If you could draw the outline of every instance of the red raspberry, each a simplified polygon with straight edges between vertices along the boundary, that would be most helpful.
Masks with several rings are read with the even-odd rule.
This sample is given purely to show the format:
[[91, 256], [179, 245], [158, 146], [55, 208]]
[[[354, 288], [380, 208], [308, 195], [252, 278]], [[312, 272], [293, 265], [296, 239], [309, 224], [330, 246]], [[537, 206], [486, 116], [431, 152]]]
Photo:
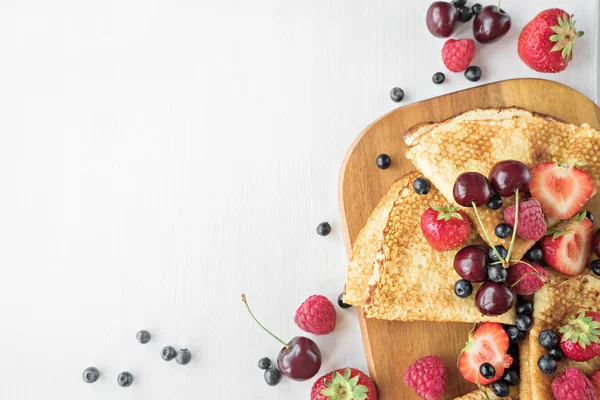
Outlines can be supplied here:
[[597, 400], [597, 392], [591, 381], [581, 372], [577, 369], [573, 368], [569, 368], [562, 374], [556, 377], [552, 383], [551, 387], [556, 400]]
[[597, 393], [600, 393], [600, 370], [596, 370], [591, 376], [590, 379], [593, 385], [596, 389]]
[[442, 49], [442, 59], [446, 67], [453, 72], [460, 72], [466, 70], [469, 66], [475, 54], [475, 42], [471, 39], [464, 39], [458, 40], [452, 39], [448, 39], [445, 43]]
[[331, 333], [334, 329], [336, 325], [336, 312], [332, 303], [325, 297], [321, 295], [312, 295], [302, 303], [300, 307], [297, 310], [294, 319], [299, 328], [307, 332], [317, 335], [322, 335]]
[[[530, 198], [519, 203], [519, 218], [517, 230], [517, 235], [524, 239], [536, 241], [545, 236], [547, 228], [543, 212], [540, 204], [538, 200], [534, 198]], [[504, 221], [514, 228], [516, 203], [505, 209], [504, 214]]]
[[531, 295], [541, 288], [548, 279], [547, 273], [543, 267], [535, 262], [530, 262], [526, 260], [522, 260], [522, 261], [508, 268], [507, 273], [508, 273], [506, 283], [516, 294], [525, 295]]
[[407, 369], [404, 375], [404, 380], [407, 385], [416, 391], [417, 395], [426, 400], [437, 400], [441, 398], [446, 389], [448, 379], [446, 369], [441, 359], [436, 356], [427, 356], [416, 361]]

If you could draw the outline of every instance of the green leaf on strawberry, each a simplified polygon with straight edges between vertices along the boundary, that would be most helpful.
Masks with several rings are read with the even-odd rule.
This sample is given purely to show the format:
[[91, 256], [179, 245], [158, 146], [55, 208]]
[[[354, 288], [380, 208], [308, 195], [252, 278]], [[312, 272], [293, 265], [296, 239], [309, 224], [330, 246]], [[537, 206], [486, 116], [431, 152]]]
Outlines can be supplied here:
[[600, 343], [600, 322], [593, 319], [592, 316], [587, 316], [585, 312], [581, 312], [577, 317], [571, 315], [568, 320], [566, 325], [560, 328], [559, 332], [563, 334], [562, 340], [563, 342], [569, 340], [575, 344], [579, 344], [584, 349], [592, 343]]
[[437, 220], [442, 220], [442, 219], [446, 221], [450, 220], [452, 218], [457, 218], [463, 221], [463, 217], [457, 211], [457, 207], [452, 204], [447, 206], [442, 207], [434, 205], [430, 207], [432, 208], [439, 213]]
[[552, 42], [557, 42], [550, 51], [552, 52], [561, 51], [561, 56], [565, 59], [570, 59], [572, 55], [573, 44], [576, 38], [583, 36], [583, 32], [577, 32], [575, 25], [576, 20], [575, 20], [573, 15], [565, 14], [557, 19], [558, 26], [551, 26], [550, 29], [555, 33], [548, 39]]
[[334, 372], [332, 381], [324, 380], [325, 387], [327, 388], [320, 391], [322, 395], [327, 396], [329, 400], [363, 400], [367, 399], [368, 388], [363, 385], [358, 385], [359, 375], [357, 375], [353, 378], [350, 377], [351, 373], [350, 368], [346, 368], [343, 376], [337, 371]]

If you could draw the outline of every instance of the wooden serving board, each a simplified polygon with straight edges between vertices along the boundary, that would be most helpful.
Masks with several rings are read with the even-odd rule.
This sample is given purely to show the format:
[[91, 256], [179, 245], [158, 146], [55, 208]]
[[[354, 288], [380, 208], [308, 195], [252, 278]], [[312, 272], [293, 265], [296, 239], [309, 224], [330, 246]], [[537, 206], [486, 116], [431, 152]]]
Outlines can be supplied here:
[[[405, 157], [405, 146], [401, 137], [406, 130], [419, 122], [440, 121], [474, 108], [517, 106], [533, 111], [550, 115], [574, 124], [588, 123], [596, 129], [600, 129], [600, 108], [580, 93], [559, 83], [537, 79], [516, 79], [491, 84], [453, 93], [401, 107], [380, 118], [365, 129], [351, 146], [342, 164], [339, 181], [339, 203], [342, 230], [349, 258], [354, 241], [373, 209], [394, 181], [415, 168]], [[456, 359], [465, 342], [472, 324], [423, 322], [395, 322], [365, 319], [359, 309], [359, 317], [370, 374], [377, 384], [381, 400], [420, 399], [413, 391], [405, 385], [402, 377], [407, 367], [418, 358], [429, 355], [439, 355], [444, 361], [449, 371], [449, 384], [445, 399], [471, 391], [475, 387], [463, 379], [456, 368]], [[375, 158], [382, 153], [388, 154], [392, 161], [392, 166], [384, 171], [376, 167]], [[600, 211], [596, 211], [596, 224], [600, 222]], [[594, 204], [600, 204], [600, 196], [596, 196]], [[600, 210], [600, 207], [593, 207], [592, 211]]]

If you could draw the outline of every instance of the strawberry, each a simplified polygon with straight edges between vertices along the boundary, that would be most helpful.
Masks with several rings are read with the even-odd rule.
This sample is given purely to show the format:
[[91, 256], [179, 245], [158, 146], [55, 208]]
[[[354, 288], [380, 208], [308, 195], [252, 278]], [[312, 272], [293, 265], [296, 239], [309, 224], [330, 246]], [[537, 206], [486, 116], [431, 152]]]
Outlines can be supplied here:
[[330, 372], [322, 376], [315, 381], [311, 389], [310, 400], [377, 400], [377, 390], [372, 380], [365, 374], [359, 370], [352, 368], [346, 368]]
[[561, 220], [571, 218], [590, 199], [594, 192], [594, 184], [589, 174], [578, 167], [587, 165], [587, 163], [578, 162], [570, 163], [544, 162], [535, 166], [531, 172], [531, 179], [529, 187], [531, 195], [539, 201], [544, 212], [556, 219]]
[[557, 8], [553, 8], [541, 12], [524, 27], [519, 37], [518, 44], [518, 53], [523, 62], [534, 70], [540, 72], [555, 73], [564, 70], [572, 59], [574, 41], [583, 35], [582, 31], [577, 31], [575, 27], [575, 19], [565, 11]]
[[[499, 323], [485, 322], [475, 326], [474, 331], [470, 334], [468, 342], [459, 355], [458, 364], [458, 368], [462, 375], [467, 381], [481, 385], [486, 385], [500, 379], [503, 374], [505, 369], [510, 367], [513, 361], [512, 357], [507, 354], [509, 346], [509, 339], [507, 333]], [[480, 365], [486, 362], [492, 364], [496, 372], [494, 377], [489, 379], [484, 378], [480, 372]]]
[[522, 295], [531, 295], [541, 288], [548, 279], [547, 273], [544, 268], [535, 262], [529, 262], [525, 260], [521, 260], [520, 262], [508, 268], [507, 273], [507, 278], [506, 283], [514, 293]]
[[598, 370], [596, 370], [590, 377], [590, 379], [598, 394], [600, 395], [600, 369]]
[[549, 230], [549, 234], [542, 239], [541, 245], [546, 263], [556, 270], [565, 274], [575, 276], [581, 274], [584, 269], [591, 252], [592, 236], [592, 222], [586, 217], [583, 211], [576, 219], [562, 222], [554, 228]]
[[448, 39], [445, 43], [442, 49], [442, 59], [445, 66], [452, 72], [460, 72], [466, 70], [469, 66], [474, 56], [476, 47], [473, 39], [464, 39], [458, 40], [452, 39]]
[[567, 320], [565, 325], [559, 329], [560, 347], [564, 354], [573, 360], [578, 361], [587, 361], [600, 354], [600, 313], [589, 311], [583, 311], [576, 317], [572, 314]]
[[462, 211], [458, 211], [454, 205], [442, 207], [433, 206], [425, 210], [421, 218], [421, 229], [428, 243], [437, 251], [445, 251], [455, 248], [464, 244], [471, 233], [471, 225], [467, 216]]

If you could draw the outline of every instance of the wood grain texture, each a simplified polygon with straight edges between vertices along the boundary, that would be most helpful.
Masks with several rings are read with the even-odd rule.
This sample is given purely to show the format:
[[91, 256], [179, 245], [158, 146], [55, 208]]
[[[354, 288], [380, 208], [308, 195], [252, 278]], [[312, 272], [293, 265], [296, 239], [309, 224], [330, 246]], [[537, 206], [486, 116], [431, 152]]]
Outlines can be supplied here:
[[[372, 210], [395, 179], [415, 169], [413, 165], [404, 157], [405, 147], [401, 137], [406, 130], [417, 123], [431, 121], [441, 121], [459, 113], [476, 108], [518, 106], [533, 111], [554, 116], [567, 122], [578, 124], [586, 122], [596, 129], [600, 128], [600, 109], [590, 100], [580, 93], [559, 83], [538, 79], [515, 79], [487, 85], [434, 98], [396, 109], [376, 121], [364, 130], [352, 145], [342, 165], [339, 181], [339, 202], [341, 223], [347, 252], [350, 257], [353, 242]], [[474, 387], [459, 376], [456, 366], [456, 358], [466, 339], [472, 324], [417, 322], [396, 322], [365, 319], [361, 314], [359, 317], [370, 373], [377, 383], [382, 400], [394, 399], [419, 399], [416, 395], [404, 385], [402, 377], [406, 368], [417, 358], [433, 354], [441, 357], [449, 369], [449, 385], [446, 396], [454, 396], [469, 391]], [[374, 160], [381, 152], [390, 155], [393, 166], [383, 171], [376, 168]], [[597, 210], [598, 199], [594, 197], [592, 211]]]

